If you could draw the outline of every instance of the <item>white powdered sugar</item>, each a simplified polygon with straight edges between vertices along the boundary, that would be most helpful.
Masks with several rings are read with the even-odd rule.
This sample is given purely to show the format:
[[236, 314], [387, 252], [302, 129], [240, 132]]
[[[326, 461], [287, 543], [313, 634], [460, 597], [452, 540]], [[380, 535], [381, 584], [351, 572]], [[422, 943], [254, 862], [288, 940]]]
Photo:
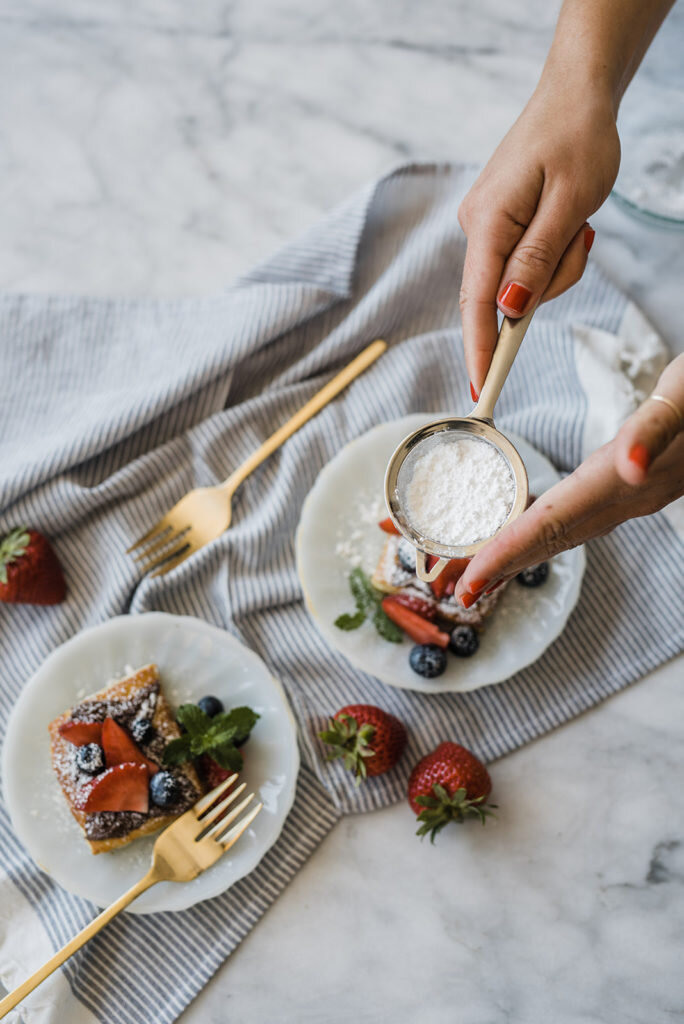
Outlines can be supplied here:
[[494, 446], [477, 438], [461, 437], [456, 439], [440, 440], [421, 451], [417, 448], [412, 467], [412, 474], [405, 487], [405, 513], [414, 530], [427, 539], [446, 546], [461, 547], [492, 536], [506, 520], [514, 500], [516, 487], [512, 472], [506, 460]]

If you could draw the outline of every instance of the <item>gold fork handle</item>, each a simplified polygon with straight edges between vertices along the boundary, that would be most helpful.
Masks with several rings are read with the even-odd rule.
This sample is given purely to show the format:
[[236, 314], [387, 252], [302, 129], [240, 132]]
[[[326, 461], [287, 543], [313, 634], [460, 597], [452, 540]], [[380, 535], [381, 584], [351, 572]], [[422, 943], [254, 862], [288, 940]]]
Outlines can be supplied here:
[[219, 486], [231, 496], [242, 481], [294, 433], [353, 381], [359, 375], [367, 369], [387, 348], [386, 342], [377, 340], [372, 343], [338, 374], [334, 377], [318, 392], [288, 421], [272, 435], [240, 466]]
[[32, 975], [0, 1001], [0, 1020], [23, 1000], [23, 999], [97, 933], [116, 915], [148, 888], [160, 880], [153, 868], [142, 879], [107, 908], [98, 916]]

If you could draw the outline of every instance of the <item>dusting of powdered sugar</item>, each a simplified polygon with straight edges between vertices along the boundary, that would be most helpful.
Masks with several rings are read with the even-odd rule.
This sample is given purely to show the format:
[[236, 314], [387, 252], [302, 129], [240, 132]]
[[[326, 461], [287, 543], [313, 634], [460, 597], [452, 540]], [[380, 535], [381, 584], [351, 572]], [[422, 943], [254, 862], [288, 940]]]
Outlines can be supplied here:
[[360, 502], [354, 509], [354, 521], [351, 525], [347, 520], [338, 527], [336, 534], [335, 554], [348, 565], [349, 569], [373, 563], [377, 557], [377, 540], [380, 530], [372, 531], [371, 549], [369, 552], [369, 526], [375, 526], [387, 516], [384, 500], [378, 496]]
[[416, 450], [404, 489], [403, 502], [407, 518], [416, 532], [428, 540], [451, 547], [466, 546], [494, 535], [507, 518], [513, 503], [516, 488], [513, 474], [506, 460], [492, 444], [477, 438], [461, 437], [440, 441]]

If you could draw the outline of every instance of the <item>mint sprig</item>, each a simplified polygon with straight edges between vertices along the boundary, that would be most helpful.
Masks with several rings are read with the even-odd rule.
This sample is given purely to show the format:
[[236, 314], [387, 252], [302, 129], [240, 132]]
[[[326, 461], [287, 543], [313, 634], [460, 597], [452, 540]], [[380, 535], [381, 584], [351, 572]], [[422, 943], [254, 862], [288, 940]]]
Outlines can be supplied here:
[[371, 617], [377, 632], [385, 639], [393, 643], [401, 643], [403, 639], [403, 632], [386, 614], [382, 606], [383, 593], [375, 588], [368, 577], [360, 567], [356, 567], [351, 572], [349, 576], [350, 589], [356, 605], [356, 610], [354, 614], [344, 613], [335, 620], [335, 626], [343, 630], [348, 631], [359, 628], [367, 618]]
[[184, 704], [178, 708], [176, 718], [185, 730], [185, 734], [169, 742], [164, 751], [163, 762], [168, 765], [178, 765], [206, 754], [227, 770], [238, 771], [242, 768], [243, 758], [235, 745], [247, 739], [260, 716], [249, 707], [238, 707], [211, 717], [195, 704]]

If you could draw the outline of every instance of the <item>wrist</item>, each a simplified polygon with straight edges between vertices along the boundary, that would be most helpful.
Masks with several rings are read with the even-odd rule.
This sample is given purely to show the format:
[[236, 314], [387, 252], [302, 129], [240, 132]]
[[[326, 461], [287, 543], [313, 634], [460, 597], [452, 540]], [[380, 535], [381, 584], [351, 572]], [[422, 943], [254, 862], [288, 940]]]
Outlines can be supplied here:
[[565, 53], [554, 53], [553, 47], [546, 62], [536, 90], [548, 101], [551, 96], [559, 107], [569, 104], [576, 109], [582, 109], [587, 115], [599, 113], [615, 123], [623, 90], [621, 81], [615, 72], [610, 69], [600, 54], [583, 53], [580, 57]]

